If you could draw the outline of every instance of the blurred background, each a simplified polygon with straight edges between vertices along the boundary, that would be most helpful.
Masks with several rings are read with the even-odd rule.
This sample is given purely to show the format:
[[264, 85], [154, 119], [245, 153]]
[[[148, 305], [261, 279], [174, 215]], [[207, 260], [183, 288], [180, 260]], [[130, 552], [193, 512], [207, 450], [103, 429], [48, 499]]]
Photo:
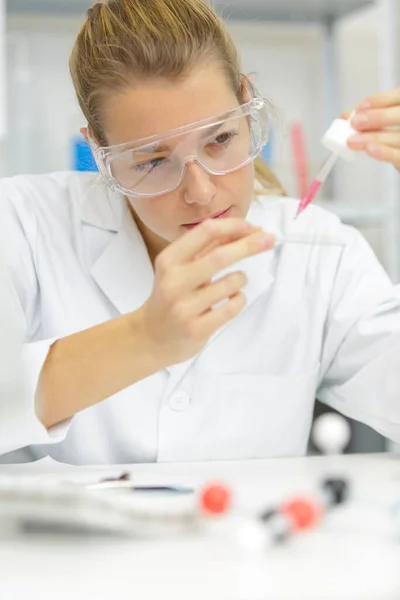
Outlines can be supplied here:
[[[272, 129], [270, 142], [263, 155], [264, 160], [274, 169], [289, 194], [298, 197], [315, 174], [325, 154], [320, 142], [322, 135], [333, 119], [345, 110], [349, 110], [366, 95], [400, 85], [400, 0], [218, 0], [213, 3], [225, 20], [241, 54], [243, 71], [251, 74], [263, 94], [270, 98], [276, 109], [276, 119]], [[0, 52], [0, 176], [70, 169], [86, 170], [94, 168], [87, 148], [79, 134], [79, 128], [85, 124], [76, 101], [68, 69], [68, 61], [73, 42], [91, 0], [0, 0], [0, 39], [4, 52]], [[394, 281], [400, 281], [400, 178], [396, 170], [360, 155], [353, 164], [340, 163], [324, 188], [319, 202], [362, 231]], [[361, 424], [353, 424], [353, 438], [349, 451], [382, 451], [385, 447], [385, 440]]]

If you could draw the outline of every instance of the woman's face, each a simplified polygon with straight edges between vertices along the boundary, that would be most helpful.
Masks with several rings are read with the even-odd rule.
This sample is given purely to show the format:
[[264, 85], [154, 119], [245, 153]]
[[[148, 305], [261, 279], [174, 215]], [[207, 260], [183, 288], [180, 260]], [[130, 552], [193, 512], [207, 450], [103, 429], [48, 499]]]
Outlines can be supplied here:
[[[156, 78], [110, 98], [105, 108], [104, 128], [108, 144], [115, 145], [158, 134], [211, 117], [237, 107], [239, 103], [226, 78], [218, 67], [208, 66], [195, 71], [183, 80], [171, 81]], [[129, 198], [130, 206], [153, 259], [169, 243], [175, 240], [196, 223], [226, 211], [226, 216], [245, 218], [253, 197], [254, 171], [252, 163], [232, 173], [220, 176], [208, 174], [197, 162], [188, 162], [183, 180], [176, 189], [161, 196], [145, 198]], [[173, 141], [167, 144], [175, 145]]]

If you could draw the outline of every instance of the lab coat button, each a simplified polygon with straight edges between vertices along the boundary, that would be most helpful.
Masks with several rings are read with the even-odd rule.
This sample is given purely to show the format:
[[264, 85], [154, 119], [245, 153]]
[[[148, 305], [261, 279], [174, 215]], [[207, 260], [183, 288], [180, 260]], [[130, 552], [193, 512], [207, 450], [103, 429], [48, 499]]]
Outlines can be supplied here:
[[169, 405], [172, 410], [177, 411], [182, 411], [186, 410], [189, 406], [191, 401], [189, 394], [184, 391], [177, 391], [170, 397], [169, 401]]

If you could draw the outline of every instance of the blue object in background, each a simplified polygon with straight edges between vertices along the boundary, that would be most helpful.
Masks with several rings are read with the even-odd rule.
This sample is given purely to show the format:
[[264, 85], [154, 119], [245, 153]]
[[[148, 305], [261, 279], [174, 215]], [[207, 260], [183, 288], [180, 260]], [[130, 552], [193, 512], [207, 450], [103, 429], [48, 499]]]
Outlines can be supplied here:
[[260, 154], [260, 158], [266, 163], [269, 165], [271, 165], [273, 158], [274, 133], [272, 126], [271, 125], [270, 129], [268, 141], [267, 143], [262, 150]]
[[98, 169], [90, 147], [84, 138], [80, 137], [73, 140], [73, 168], [75, 171], [88, 172], [94, 172], [98, 171]]

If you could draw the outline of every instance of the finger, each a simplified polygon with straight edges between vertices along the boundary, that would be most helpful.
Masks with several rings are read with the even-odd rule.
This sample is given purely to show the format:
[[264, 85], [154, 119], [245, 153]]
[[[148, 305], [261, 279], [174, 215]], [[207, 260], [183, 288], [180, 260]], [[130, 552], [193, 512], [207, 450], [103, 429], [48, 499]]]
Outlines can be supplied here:
[[400, 170], [400, 149], [395, 149], [391, 147], [380, 144], [371, 144], [367, 146], [366, 150], [369, 155], [377, 160], [390, 163]]
[[371, 108], [385, 108], [393, 106], [400, 104], [400, 86], [393, 89], [382, 93], [377, 93], [367, 97], [356, 106], [357, 110], [367, 110]]
[[226, 244], [222, 243], [215, 249], [199, 259], [183, 265], [174, 265], [167, 269], [164, 274], [168, 289], [168, 295], [174, 298], [181, 298], [189, 292], [200, 288], [207, 287], [214, 276], [220, 271], [246, 257], [265, 251], [274, 247], [276, 241], [274, 236], [270, 234], [266, 234], [259, 228], [254, 228], [255, 233], [235, 241]]
[[350, 117], [351, 113], [350, 111], [346, 111], [342, 113], [340, 118], [346, 120]]
[[224, 303], [219, 307], [206, 313], [198, 319], [197, 324], [200, 333], [206, 337], [210, 337], [213, 333], [237, 316], [243, 309], [246, 305], [246, 298], [242, 292], [239, 292]]
[[350, 122], [352, 126], [359, 131], [373, 131], [392, 126], [400, 126], [400, 106], [396, 106], [383, 109], [376, 109], [365, 111], [357, 112]]
[[352, 149], [357, 150], [365, 150], [368, 144], [379, 144], [392, 147], [396, 149], [400, 149], [400, 131], [384, 131], [382, 132], [366, 133], [355, 135], [349, 138], [348, 142], [348, 146]]
[[191, 307], [191, 313], [197, 315], [203, 314], [209, 310], [215, 305], [236, 295], [247, 284], [247, 277], [243, 272], [238, 271], [224, 276], [213, 283], [195, 291], [191, 296], [188, 301]]
[[[193, 257], [193, 260], [197, 260], [205, 256], [221, 245], [228, 244], [235, 241], [241, 238], [237, 236], [235, 237], [227, 237], [223, 239], [214, 239], [208, 244], [198, 253]], [[246, 235], [251, 235], [251, 231]], [[243, 237], [245, 236], [240, 236]]]
[[237, 239], [248, 234], [252, 230], [253, 226], [242, 219], [231, 218], [225, 219], [210, 219], [202, 223], [179, 238], [162, 253], [164, 262], [171, 264], [179, 264], [191, 260], [211, 243], [218, 240], [221, 241], [228, 238]]
[[261, 253], [274, 247], [275, 241], [275, 237], [271, 234], [261, 233], [257, 233], [250, 235], [228, 244], [221, 245], [202, 258], [188, 265], [181, 271], [181, 275], [184, 279], [186, 283], [186, 287], [194, 288], [208, 282], [215, 274], [224, 269], [247, 257]]
[[[199, 253], [194, 256], [194, 260], [200, 259], [208, 254], [216, 248], [224, 244], [230, 243], [234, 241], [239, 238], [228, 237], [223, 240], [214, 240], [209, 244], [202, 249]], [[258, 232], [261, 233], [263, 232], [262, 228], [253, 226], [251, 230], [248, 232], [248, 236]]]

